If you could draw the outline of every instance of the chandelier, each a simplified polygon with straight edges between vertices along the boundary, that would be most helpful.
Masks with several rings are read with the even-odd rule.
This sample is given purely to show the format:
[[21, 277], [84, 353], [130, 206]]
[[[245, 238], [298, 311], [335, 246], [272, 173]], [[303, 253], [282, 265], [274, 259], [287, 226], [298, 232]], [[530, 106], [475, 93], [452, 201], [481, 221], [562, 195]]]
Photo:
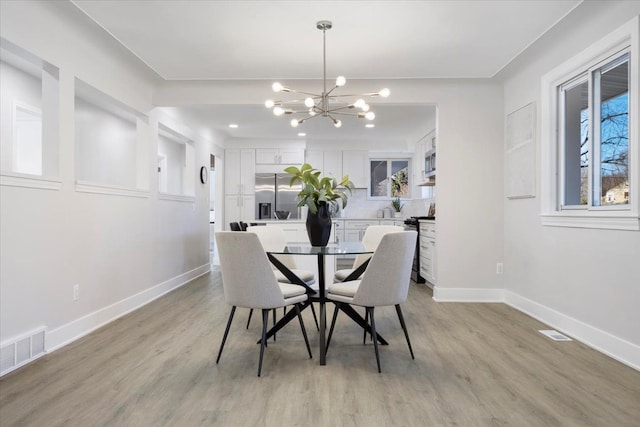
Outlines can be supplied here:
[[[334, 126], [338, 128], [342, 126], [342, 122], [335, 116], [351, 116], [368, 120], [375, 120], [375, 114], [362, 97], [374, 97], [378, 96], [386, 98], [390, 95], [390, 90], [386, 87], [377, 92], [359, 94], [341, 95], [333, 94], [333, 91], [345, 85], [346, 81], [345, 76], [338, 76], [333, 87], [327, 91], [326, 62], [326, 31], [332, 28], [332, 21], [322, 20], [317, 22], [316, 27], [323, 32], [323, 90], [321, 94], [315, 94], [297, 90], [284, 86], [278, 82], [273, 83], [272, 90], [277, 93], [293, 93], [307, 95], [307, 98], [284, 101], [276, 101], [269, 99], [265, 101], [265, 106], [273, 111], [274, 115], [279, 116], [295, 114], [303, 114], [303, 118], [294, 118], [290, 121], [291, 127], [297, 127], [310, 119], [317, 117], [327, 117], [333, 121]], [[350, 103], [343, 98], [357, 98], [354, 102]], [[299, 104], [295, 110], [294, 104]], [[303, 103], [305, 108], [299, 105]]]

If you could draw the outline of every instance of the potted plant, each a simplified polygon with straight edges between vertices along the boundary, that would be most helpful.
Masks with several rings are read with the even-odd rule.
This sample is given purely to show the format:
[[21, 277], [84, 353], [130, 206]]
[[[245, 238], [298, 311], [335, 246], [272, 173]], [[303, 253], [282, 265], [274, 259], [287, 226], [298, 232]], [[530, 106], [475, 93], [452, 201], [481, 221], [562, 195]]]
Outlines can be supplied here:
[[397, 197], [396, 198], [392, 200], [392, 207], [394, 208], [395, 212], [394, 217], [398, 218], [401, 217], [401, 211], [404, 206], [404, 204], [402, 204], [400, 199], [401, 198]]
[[297, 207], [308, 206], [308, 213], [306, 223], [307, 230], [312, 246], [327, 246], [331, 230], [330, 207], [336, 207], [340, 200], [343, 209], [347, 206], [348, 197], [345, 191], [351, 191], [354, 187], [347, 174], [339, 181], [331, 177], [321, 177], [321, 172], [306, 162], [299, 168], [295, 166], [287, 167], [284, 171], [291, 175], [290, 185], [300, 182], [304, 188], [298, 193], [299, 202]]

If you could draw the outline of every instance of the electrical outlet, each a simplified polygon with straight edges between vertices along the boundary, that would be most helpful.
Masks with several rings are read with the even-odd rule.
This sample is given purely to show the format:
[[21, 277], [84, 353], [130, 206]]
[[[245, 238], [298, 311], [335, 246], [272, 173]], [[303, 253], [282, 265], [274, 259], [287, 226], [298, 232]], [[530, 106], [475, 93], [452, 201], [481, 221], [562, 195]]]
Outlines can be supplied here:
[[496, 266], [496, 274], [500, 275], [503, 274], [503, 263], [497, 263]]
[[77, 284], [73, 286], [73, 299], [74, 301], [78, 301], [79, 299], [79, 284]]

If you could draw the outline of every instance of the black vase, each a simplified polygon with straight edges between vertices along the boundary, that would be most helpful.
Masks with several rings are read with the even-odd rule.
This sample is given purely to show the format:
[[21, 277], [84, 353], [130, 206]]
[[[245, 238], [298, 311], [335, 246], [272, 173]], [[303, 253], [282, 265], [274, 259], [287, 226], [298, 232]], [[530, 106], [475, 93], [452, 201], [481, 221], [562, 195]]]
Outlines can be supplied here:
[[317, 212], [315, 214], [310, 212], [308, 213], [306, 223], [307, 232], [312, 246], [326, 246], [329, 241], [331, 231], [332, 223], [329, 211], [329, 206], [325, 203], [319, 203]]

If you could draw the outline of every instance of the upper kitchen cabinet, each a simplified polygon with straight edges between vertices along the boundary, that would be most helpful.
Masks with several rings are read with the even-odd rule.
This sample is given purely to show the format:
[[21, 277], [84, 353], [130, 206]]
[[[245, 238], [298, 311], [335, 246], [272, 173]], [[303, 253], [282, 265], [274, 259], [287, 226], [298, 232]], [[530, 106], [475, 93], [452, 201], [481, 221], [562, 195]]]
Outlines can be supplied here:
[[336, 150], [324, 151], [308, 150], [306, 153], [306, 162], [315, 168], [322, 171], [323, 175], [334, 177], [335, 179], [339, 180], [345, 175], [349, 175], [350, 180], [353, 182], [356, 188], [367, 188], [367, 168], [368, 152], [364, 150], [350, 150], [346, 151]]
[[368, 162], [368, 152], [363, 150], [350, 150], [342, 152], [342, 165], [343, 175], [349, 175], [350, 180], [351, 180], [356, 188], [367, 188], [368, 176], [367, 172]]
[[225, 182], [224, 186], [226, 195], [241, 194], [253, 194], [255, 189], [255, 175], [256, 153], [256, 149], [227, 149], [225, 152], [225, 163], [224, 172]]
[[323, 175], [332, 177], [339, 181], [343, 176], [343, 170], [342, 151], [324, 151], [324, 156]]
[[276, 164], [297, 165], [301, 165], [304, 161], [304, 150], [299, 148], [260, 148], [255, 150], [255, 163], [260, 165], [265, 164]]
[[305, 153], [305, 163], [309, 164], [313, 167], [324, 172], [324, 151], [308, 150]]
[[306, 153], [306, 163], [309, 163], [312, 167], [321, 171], [323, 176], [330, 176], [336, 179], [342, 179], [342, 151], [338, 150], [326, 151], [322, 151], [308, 150]]

